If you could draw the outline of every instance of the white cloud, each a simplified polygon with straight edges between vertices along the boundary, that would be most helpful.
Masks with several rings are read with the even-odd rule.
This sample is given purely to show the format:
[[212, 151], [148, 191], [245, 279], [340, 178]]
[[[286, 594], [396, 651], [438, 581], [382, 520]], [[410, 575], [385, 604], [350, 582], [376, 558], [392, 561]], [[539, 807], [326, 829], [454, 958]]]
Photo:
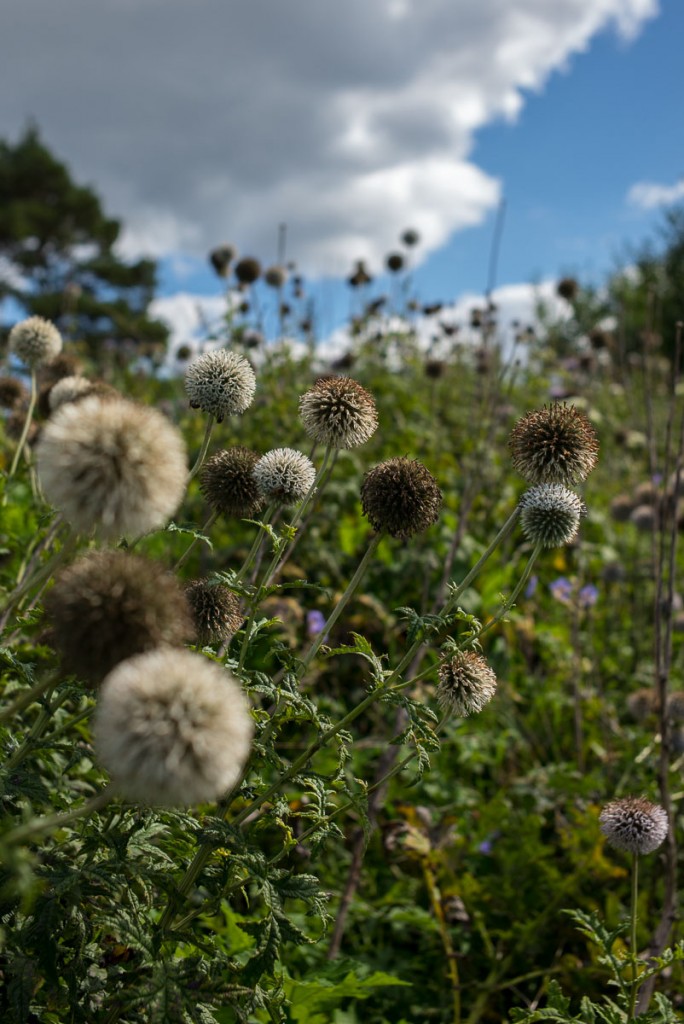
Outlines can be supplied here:
[[150, 306], [150, 315], [163, 321], [170, 328], [170, 344], [168, 349], [172, 352], [179, 345], [195, 345], [201, 340], [212, 334], [218, 334], [223, 324], [223, 318], [227, 311], [227, 301], [225, 296], [210, 296], [193, 294], [186, 292], [179, 292], [173, 295], [154, 299]]
[[275, 257], [278, 224], [288, 223], [289, 252], [308, 273], [342, 273], [358, 255], [378, 262], [406, 225], [415, 225], [424, 235], [423, 255], [460, 228], [478, 222], [497, 202], [502, 184], [472, 162], [474, 133], [497, 118], [515, 119], [524, 104], [526, 90], [540, 90], [550, 74], [588, 46], [596, 33], [610, 27], [628, 39], [657, 11], [657, 0], [372, 0], [345, 0], [344, 4], [303, 0], [194, 0], [22, 0], [21, 5], [4, 1], [0, 59], [11, 88], [0, 91], [0, 123], [16, 135], [30, 115], [42, 126], [46, 141], [70, 162], [77, 177], [92, 181], [128, 226], [121, 246], [127, 254], [185, 252], [203, 256], [211, 246], [227, 239], [267, 261]]
[[673, 204], [684, 198], [684, 177], [673, 185], [666, 185], [649, 182], [636, 183], [630, 188], [627, 199], [630, 204], [645, 209], [653, 209], [660, 206]]

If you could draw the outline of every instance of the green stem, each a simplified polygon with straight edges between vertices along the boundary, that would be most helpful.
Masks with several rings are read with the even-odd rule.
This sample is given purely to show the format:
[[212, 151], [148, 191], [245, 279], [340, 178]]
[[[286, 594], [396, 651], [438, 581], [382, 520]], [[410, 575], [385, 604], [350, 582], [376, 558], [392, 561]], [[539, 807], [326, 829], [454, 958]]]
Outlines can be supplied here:
[[55, 712], [69, 698], [69, 692], [65, 691], [58, 695], [52, 704], [44, 706], [20, 745], [2, 767], [5, 772], [12, 771], [20, 764], [36, 745], [37, 740], [45, 733]]
[[11, 466], [7, 479], [8, 481], [12, 479], [17, 469], [28, 435], [34, 412], [37, 396], [37, 390], [36, 371], [35, 368], [31, 370], [31, 391], [29, 404], [22, 432]]
[[461, 595], [477, 576], [489, 558], [496, 549], [512, 531], [516, 523], [519, 513], [519, 508], [517, 505], [496, 536], [460, 584], [450, 595], [443, 609], [444, 615], [454, 608]]
[[631, 941], [630, 957], [632, 968], [632, 974], [627, 1024], [633, 1021], [638, 990], [640, 986], [637, 980], [637, 914], [638, 892], [638, 854], [633, 852], [632, 859], [631, 909], [630, 931]]
[[[236, 579], [239, 583], [247, 576], [255, 561], [268, 532], [259, 527], [250, 550], [244, 563], [237, 575]], [[275, 503], [271, 503], [266, 509], [261, 519], [262, 524], [268, 524], [274, 514], [276, 507]]]
[[29, 577], [24, 579], [15, 589], [12, 593], [5, 609], [0, 628], [5, 624], [10, 615], [32, 588], [47, 581], [52, 574], [73, 551], [77, 543], [78, 537], [71, 532], [66, 537], [62, 546], [46, 563]]
[[16, 714], [35, 701], [47, 690], [54, 684], [56, 677], [56, 673], [50, 673], [46, 678], [32, 687], [27, 691], [22, 692], [4, 711], [0, 712], [0, 724], [12, 718]]
[[[183, 566], [198, 543], [201, 538], [195, 536], [184, 553], [178, 560], [173, 568], [173, 572], [178, 572]], [[201, 532], [205, 534], [209, 531], [216, 521], [219, 515], [218, 511], [213, 511], [203, 526]]]
[[97, 794], [81, 806], [66, 813], [59, 813], [44, 817], [35, 819], [5, 835], [2, 840], [9, 845], [25, 842], [45, 833], [61, 828], [80, 818], [91, 814], [101, 809], [115, 796], [113, 786], [109, 786], [98, 794]]
[[215, 421], [214, 414], [209, 414], [206, 425], [205, 432], [201, 448], [194, 465], [190, 471], [187, 482], [188, 486], [200, 470], [206, 457], [210, 442], [212, 432]]
[[469, 647], [503, 618], [514, 604], [530, 576], [534, 565], [543, 547], [538, 541], [525, 567], [525, 569], [520, 579], [508, 598], [497, 612], [477, 633], [470, 637], [463, 643], [462, 647]]

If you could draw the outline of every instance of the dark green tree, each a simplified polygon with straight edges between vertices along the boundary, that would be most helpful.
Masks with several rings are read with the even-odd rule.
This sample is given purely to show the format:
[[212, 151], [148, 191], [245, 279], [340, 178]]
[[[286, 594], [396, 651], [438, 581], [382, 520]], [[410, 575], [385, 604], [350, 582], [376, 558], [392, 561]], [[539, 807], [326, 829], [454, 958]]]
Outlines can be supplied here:
[[122, 229], [119, 221], [105, 215], [99, 198], [91, 188], [74, 183], [69, 170], [41, 141], [38, 130], [31, 125], [14, 145], [0, 140], [0, 298], [11, 296], [20, 303], [28, 315], [41, 315], [55, 322], [66, 336], [85, 345], [91, 357], [97, 361], [105, 341], [118, 346], [132, 342], [144, 353], [161, 352], [169, 335], [166, 326], [147, 315], [156, 285], [156, 265], [153, 260], [123, 261], [113, 249]]

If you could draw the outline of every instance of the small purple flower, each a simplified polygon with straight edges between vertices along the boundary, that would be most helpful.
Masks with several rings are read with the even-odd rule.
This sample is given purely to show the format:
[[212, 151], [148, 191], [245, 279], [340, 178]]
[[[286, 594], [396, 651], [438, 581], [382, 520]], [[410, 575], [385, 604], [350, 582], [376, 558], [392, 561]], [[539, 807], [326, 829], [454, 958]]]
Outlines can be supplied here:
[[491, 839], [487, 839], [480, 843], [478, 847], [478, 851], [482, 854], [488, 855], [492, 853], [493, 845]]
[[525, 592], [525, 598], [531, 598], [535, 594], [538, 584], [538, 575], [532, 575], [529, 580], [526, 587]]
[[549, 589], [553, 597], [562, 603], [567, 604], [571, 601], [574, 587], [570, 580], [564, 577], [560, 577], [549, 585]]
[[586, 609], [594, 606], [598, 600], [599, 592], [596, 586], [592, 584], [587, 584], [581, 588], [578, 594], [578, 603], [580, 607]]
[[307, 635], [312, 638], [318, 635], [324, 628], [326, 620], [324, 615], [318, 610], [311, 610], [307, 612], [306, 620], [307, 624]]

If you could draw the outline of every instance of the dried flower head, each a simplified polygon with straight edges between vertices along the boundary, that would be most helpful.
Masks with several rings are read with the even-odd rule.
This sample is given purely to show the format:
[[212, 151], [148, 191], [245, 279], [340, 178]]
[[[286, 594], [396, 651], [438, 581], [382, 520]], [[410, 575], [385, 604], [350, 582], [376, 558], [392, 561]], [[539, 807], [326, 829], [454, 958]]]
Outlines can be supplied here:
[[62, 378], [50, 387], [47, 398], [49, 408], [51, 412], [55, 412], [63, 403], [72, 401], [77, 398], [82, 397], [93, 390], [93, 383], [85, 377], [81, 376], [68, 376]]
[[10, 376], [0, 376], [0, 408], [13, 409], [20, 405], [28, 400], [28, 394], [26, 389], [21, 381]]
[[348, 279], [348, 283], [351, 287], [356, 288], [372, 283], [373, 278], [368, 271], [364, 260], [357, 260], [353, 272]]
[[94, 720], [94, 739], [97, 755], [125, 799], [158, 806], [189, 806], [217, 799], [238, 781], [249, 753], [253, 726], [246, 702], [238, 683], [228, 670], [198, 654], [184, 650], [159, 649], [124, 661], [104, 680]]
[[327, 377], [317, 381], [315, 385], [300, 398], [299, 411], [306, 433], [316, 442], [338, 448], [353, 448], [365, 443], [377, 429], [378, 420], [375, 402], [372, 395], [356, 381], [347, 377]]
[[402, 254], [397, 252], [388, 254], [386, 258], [386, 268], [392, 273], [398, 273], [404, 268], [404, 258]]
[[442, 494], [433, 476], [420, 462], [403, 457], [388, 459], [365, 474], [361, 489], [362, 509], [376, 531], [386, 533], [395, 538], [406, 539], [418, 532], [422, 532], [437, 521], [442, 505]]
[[205, 463], [200, 473], [200, 489], [213, 510], [223, 515], [240, 518], [252, 518], [263, 508], [265, 503], [254, 476], [254, 469], [259, 459], [259, 455], [250, 449], [240, 446], [235, 446], [216, 453]]
[[222, 277], [227, 277], [230, 265], [237, 256], [237, 250], [233, 245], [226, 243], [216, 247], [210, 251], [209, 256], [210, 263], [217, 274]]
[[63, 404], [45, 425], [37, 450], [38, 475], [47, 500], [63, 512], [65, 518], [77, 531], [86, 533], [92, 530], [101, 538], [114, 539], [124, 536], [135, 537], [162, 526], [178, 507], [184, 495], [187, 477], [185, 444], [177, 429], [158, 411], [121, 399], [105, 399], [87, 396], [79, 401]]
[[629, 495], [622, 494], [617, 496], [611, 501], [610, 508], [611, 516], [618, 522], [624, 522], [628, 521], [635, 506], [633, 500]]
[[656, 509], [650, 504], [642, 504], [633, 509], [629, 516], [629, 521], [635, 525], [637, 529], [643, 532], [649, 532], [653, 530], [657, 527], [658, 518]]
[[586, 508], [579, 496], [560, 484], [545, 484], [532, 488], [523, 494], [519, 504], [522, 529], [528, 539], [545, 547], [555, 547], [570, 543], [577, 535], [581, 517], [586, 514]]
[[261, 274], [261, 265], [258, 260], [252, 257], [244, 257], [235, 265], [234, 272], [237, 279], [241, 284], [251, 284], [255, 282]]
[[279, 265], [275, 265], [266, 269], [264, 273], [264, 280], [266, 284], [273, 288], [279, 289], [283, 287], [287, 280], [287, 272], [285, 268]]
[[439, 683], [437, 689], [437, 696], [441, 708], [460, 717], [466, 717], [474, 713], [479, 713], [491, 700], [495, 694], [497, 683], [496, 676], [483, 657], [472, 651], [457, 651], [444, 658], [439, 667]]
[[81, 375], [83, 367], [81, 361], [72, 353], [62, 350], [54, 359], [40, 367], [38, 373], [38, 380], [43, 386], [52, 384], [66, 376], [72, 376]]
[[304, 499], [314, 482], [316, 471], [310, 459], [300, 452], [290, 448], [280, 448], [268, 452], [255, 464], [254, 475], [260, 492], [268, 501], [287, 506], [296, 504]]
[[551, 483], [569, 485], [585, 479], [596, 466], [598, 455], [598, 442], [594, 428], [585, 415], [574, 407], [561, 403], [555, 403], [527, 414], [516, 423], [510, 436], [509, 445], [515, 469], [531, 484]]
[[645, 687], [632, 692], [627, 698], [626, 704], [628, 712], [633, 719], [640, 723], [644, 722], [647, 718], [657, 710], [658, 702], [657, 695], [653, 688]]
[[420, 240], [420, 234], [414, 229], [408, 228], [401, 234], [401, 240], [405, 246], [412, 247], [417, 245]]
[[13, 326], [9, 335], [9, 350], [13, 353], [29, 368], [34, 369], [53, 360], [61, 351], [63, 342], [60, 332], [53, 323], [39, 316], [33, 316]]
[[666, 705], [668, 717], [671, 722], [679, 722], [684, 721], [684, 691], [672, 691], [667, 698]]
[[157, 563], [119, 551], [89, 553], [63, 571], [48, 594], [45, 603], [55, 645], [61, 654], [65, 670], [88, 682], [99, 682], [120, 662], [130, 657], [165, 645], [180, 646], [194, 637], [195, 632], [189, 605], [177, 580]]
[[248, 360], [240, 354], [221, 349], [203, 354], [188, 366], [185, 376], [185, 386], [192, 408], [199, 409], [216, 417], [217, 422], [221, 422], [224, 417], [243, 413], [253, 401], [256, 385], [255, 374]]
[[564, 277], [557, 282], [557, 295], [569, 302], [573, 302], [577, 296], [579, 288], [578, 282], [573, 277]]
[[640, 855], [652, 852], [663, 843], [668, 833], [668, 817], [664, 808], [643, 798], [629, 797], [612, 801], [605, 806], [599, 816], [600, 827], [608, 843], [616, 848]]
[[198, 641], [202, 645], [215, 645], [228, 641], [239, 629], [244, 619], [239, 598], [225, 584], [215, 583], [207, 578], [190, 583], [185, 592], [194, 618]]

